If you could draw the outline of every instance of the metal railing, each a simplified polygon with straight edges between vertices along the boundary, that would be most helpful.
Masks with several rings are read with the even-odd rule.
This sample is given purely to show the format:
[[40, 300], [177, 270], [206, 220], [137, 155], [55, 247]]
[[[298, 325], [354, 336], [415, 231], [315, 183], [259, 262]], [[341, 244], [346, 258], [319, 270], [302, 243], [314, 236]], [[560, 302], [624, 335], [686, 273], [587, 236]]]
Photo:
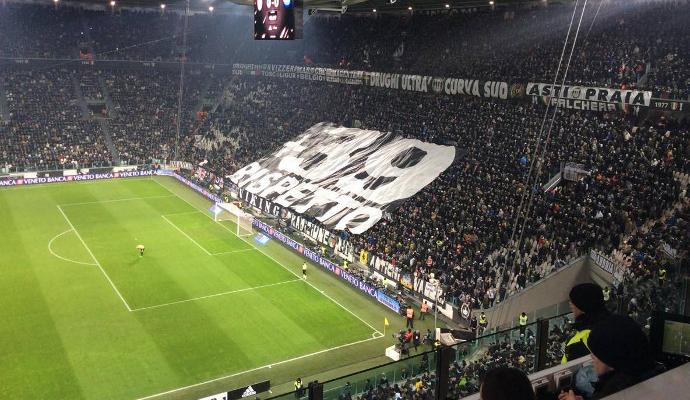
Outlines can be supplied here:
[[[400, 390], [411, 389], [418, 393], [424, 393], [437, 399], [449, 396], [456, 398], [470, 395], [478, 391], [480, 374], [487, 369], [507, 365], [521, 369], [528, 374], [559, 364], [562, 353], [561, 347], [570, 322], [568, 318], [569, 314], [563, 314], [534, 322], [523, 327], [518, 327], [486, 335], [473, 340], [462, 342], [452, 346], [446, 346], [430, 349], [432, 345], [428, 343], [420, 345], [419, 352], [415, 352], [412, 347], [409, 354], [403, 354], [401, 359], [356, 372], [320, 383], [314, 383], [325, 400], [347, 399], [370, 392], [382, 392], [396, 385]], [[306, 388], [300, 392], [294, 391], [270, 398], [273, 399], [286, 399], [291, 398], [304, 399], [311, 398]]]

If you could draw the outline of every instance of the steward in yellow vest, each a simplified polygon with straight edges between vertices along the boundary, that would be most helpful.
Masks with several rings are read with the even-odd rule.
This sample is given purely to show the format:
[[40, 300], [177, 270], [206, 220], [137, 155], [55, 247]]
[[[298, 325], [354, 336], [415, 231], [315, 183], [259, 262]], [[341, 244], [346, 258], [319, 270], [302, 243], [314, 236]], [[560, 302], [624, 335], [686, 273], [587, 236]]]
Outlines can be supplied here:
[[610, 300], [610, 296], [611, 290], [608, 286], [604, 286], [606, 287], [603, 290], [603, 296], [604, 302], [608, 302]]
[[527, 324], [528, 322], [528, 318], [527, 313], [523, 312], [519, 315], [519, 319], [520, 335], [524, 336], [526, 329]]

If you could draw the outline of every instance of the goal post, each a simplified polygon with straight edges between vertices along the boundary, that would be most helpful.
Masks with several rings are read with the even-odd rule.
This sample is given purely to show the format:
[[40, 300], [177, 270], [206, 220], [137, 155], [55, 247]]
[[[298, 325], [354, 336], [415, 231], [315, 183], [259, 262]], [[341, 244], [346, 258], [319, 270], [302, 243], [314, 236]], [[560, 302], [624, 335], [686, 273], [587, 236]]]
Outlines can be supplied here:
[[253, 216], [239, 208], [235, 203], [216, 203], [217, 210], [214, 214], [214, 220], [219, 221], [232, 221], [235, 225], [235, 234], [240, 237], [245, 237], [253, 235]]

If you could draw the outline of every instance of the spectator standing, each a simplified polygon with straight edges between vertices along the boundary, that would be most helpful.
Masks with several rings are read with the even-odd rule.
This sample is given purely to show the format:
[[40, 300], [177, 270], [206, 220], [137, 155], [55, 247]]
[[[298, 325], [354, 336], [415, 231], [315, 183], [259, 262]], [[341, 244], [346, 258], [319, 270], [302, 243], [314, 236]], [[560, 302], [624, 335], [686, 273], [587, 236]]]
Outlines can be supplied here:
[[414, 315], [414, 310], [411, 305], [409, 305], [406, 310], [406, 327], [409, 328], [413, 329]]
[[575, 333], [567, 340], [562, 362], [564, 364], [569, 361], [582, 357], [590, 353], [588, 349], [588, 339], [592, 326], [605, 318], [609, 315], [605, 307], [603, 293], [601, 287], [592, 283], [585, 283], [574, 286], [571, 290], [569, 296], [569, 303], [571, 311], [576, 319], [573, 325]]
[[[588, 355], [590, 352], [588, 345], [588, 340], [592, 327], [597, 323], [608, 317], [609, 313], [605, 306], [603, 291], [600, 286], [592, 283], [585, 283], [574, 286], [571, 290], [569, 295], [570, 301], [570, 308], [575, 318], [573, 325], [574, 333], [566, 342], [565, 349], [561, 362], [563, 364], [569, 361]], [[591, 366], [587, 366], [579, 369], [575, 375], [575, 386], [581, 393], [591, 396], [594, 391], [594, 387], [591, 382], [596, 382], [597, 378]]]
[[605, 286], [602, 293], [604, 302], [607, 303], [610, 301], [611, 289], [607, 286]]
[[488, 326], [488, 320], [484, 312], [481, 312], [478, 322], [479, 328], [478, 336], [481, 336], [487, 328]]
[[302, 397], [304, 389], [301, 378], [298, 377], [295, 381], [294, 384], [295, 392], [295, 397], [299, 399], [301, 397]]
[[[618, 315], [612, 315], [597, 324], [592, 328], [588, 343], [592, 353], [593, 368], [599, 379], [595, 386], [595, 390], [592, 399], [598, 400], [622, 390], [654, 376], [664, 370], [654, 362], [648, 340], [641, 328], [634, 320], [626, 316]], [[568, 393], [562, 392], [559, 396], [559, 400], [582, 400], [583, 397], [575, 395], [571, 389]]]
[[429, 308], [428, 304], [424, 299], [420, 307], [420, 320], [424, 320]]
[[528, 318], [527, 313], [523, 312], [519, 315], [519, 319], [520, 335], [522, 337], [524, 337], [526, 329], [528, 322]]

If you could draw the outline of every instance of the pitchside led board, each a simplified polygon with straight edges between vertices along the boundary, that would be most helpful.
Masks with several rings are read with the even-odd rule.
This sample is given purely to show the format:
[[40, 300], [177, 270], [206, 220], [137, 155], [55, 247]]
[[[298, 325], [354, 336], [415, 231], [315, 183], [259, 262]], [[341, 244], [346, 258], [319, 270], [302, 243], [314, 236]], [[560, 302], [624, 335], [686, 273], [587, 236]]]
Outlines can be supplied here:
[[254, 0], [254, 40], [288, 40], [301, 39], [302, 35], [303, 15], [302, 0]]

